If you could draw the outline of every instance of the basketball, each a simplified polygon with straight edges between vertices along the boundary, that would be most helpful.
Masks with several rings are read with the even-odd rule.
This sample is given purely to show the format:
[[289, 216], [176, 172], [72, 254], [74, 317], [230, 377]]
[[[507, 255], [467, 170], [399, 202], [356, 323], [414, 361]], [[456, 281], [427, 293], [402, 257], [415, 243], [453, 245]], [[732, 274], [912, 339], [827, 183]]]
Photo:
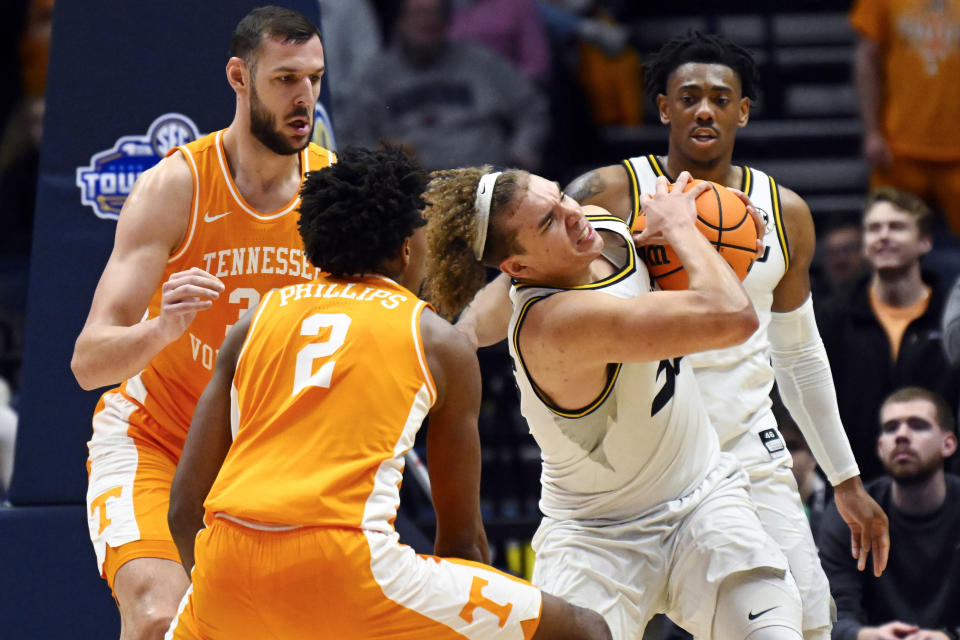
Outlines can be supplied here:
[[[741, 280], [745, 278], [756, 255], [756, 228], [744, 204], [738, 196], [722, 185], [710, 182], [711, 188], [696, 198], [698, 216], [696, 223], [698, 228], [734, 270]], [[688, 288], [688, 276], [677, 255], [669, 245], [649, 245], [638, 249], [651, 277], [665, 290], [682, 290]], [[646, 227], [645, 215], [642, 209], [631, 229], [635, 233]], [[693, 179], [687, 186], [686, 191], [702, 181]]]

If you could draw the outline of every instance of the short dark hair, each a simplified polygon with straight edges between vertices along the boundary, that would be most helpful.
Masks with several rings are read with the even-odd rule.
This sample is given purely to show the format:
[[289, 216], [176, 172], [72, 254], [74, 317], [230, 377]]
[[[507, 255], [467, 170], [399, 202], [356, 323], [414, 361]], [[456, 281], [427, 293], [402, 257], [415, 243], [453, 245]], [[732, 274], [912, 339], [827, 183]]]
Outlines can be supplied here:
[[285, 42], [303, 43], [315, 36], [320, 38], [320, 32], [316, 25], [302, 13], [291, 9], [275, 6], [266, 6], [253, 9], [239, 22], [233, 33], [229, 55], [243, 59], [251, 67], [252, 58], [259, 48], [264, 39], [280, 38]]
[[884, 407], [893, 403], [902, 403], [917, 400], [921, 400], [929, 402], [934, 406], [938, 424], [941, 430], [948, 433], [955, 433], [955, 421], [951, 407], [941, 395], [922, 387], [916, 386], [907, 386], [896, 390], [884, 399], [878, 412], [878, 420]]
[[336, 276], [378, 271], [385, 261], [396, 257], [405, 239], [427, 222], [421, 212], [425, 205], [423, 195], [428, 179], [426, 172], [399, 148], [389, 147], [379, 150], [350, 147], [339, 154], [338, 161], [326, 168], [308, 173], [301, 190], [299, 229], [307, 257], [315, 266]]
[[888, 202], [897, 209], [910, 215], [914, 220], [921, 236], [928, 237], [932, 236], [932, 217], [931, 210], [923, 200], [914, 194], [903, 191], [890, 186], [879, 186], [869, 193], [865, 204], [863, 217], [864, 219], [874, 205], [880, 202]]
[[692, 62], [724, 65], [732, 69], [740, 81], [741, 87], [741, 95], [752, 100], [757, 100], [760, 83], [757, 65], [752, 55], [747, 49], [720, 35], [705, 34], [692, 29], [686, 35], [676, 37], [665, 43], [646, 65], [645, 76], [645, 89], [650, 99], [655, 103], [658, 95], [667, 93], [667, 86], [670, 75], [681, 65]]

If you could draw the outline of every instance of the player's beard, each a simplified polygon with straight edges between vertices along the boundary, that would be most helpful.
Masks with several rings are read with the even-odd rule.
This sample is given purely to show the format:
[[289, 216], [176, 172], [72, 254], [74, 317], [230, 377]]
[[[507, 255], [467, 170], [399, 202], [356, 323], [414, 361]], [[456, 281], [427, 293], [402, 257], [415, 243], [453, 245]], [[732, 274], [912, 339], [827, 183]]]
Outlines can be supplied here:
[[314, 123], [305, 106], [302, 111], [296, 111], [288, 114], [285, 120], [297, 117], [302, 117], [311, 120], [311, 129], [303, 144], [299, 147], [292, 145], [288, 139], [274, 126], [274, 116], [267, 108], [259, 98], [254, 84], [251, 88], [250, 113], [250, 133], [266, 147], [278, 155], [293, 155], [307, 147], [312, 137]]

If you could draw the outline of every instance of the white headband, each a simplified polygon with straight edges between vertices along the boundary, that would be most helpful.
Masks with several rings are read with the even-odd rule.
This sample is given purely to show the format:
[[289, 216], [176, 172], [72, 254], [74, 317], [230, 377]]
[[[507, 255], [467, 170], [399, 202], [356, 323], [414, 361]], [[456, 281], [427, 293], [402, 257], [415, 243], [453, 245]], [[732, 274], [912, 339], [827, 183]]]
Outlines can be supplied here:
[[475, 202], [476, 228], [474, 240], [472, 248], [475, 256], [478, 261], [482, 260], [486, 241], [492, 196], [496, 180], [502, 172], [492, 172], [482, 176], [479, 182]]

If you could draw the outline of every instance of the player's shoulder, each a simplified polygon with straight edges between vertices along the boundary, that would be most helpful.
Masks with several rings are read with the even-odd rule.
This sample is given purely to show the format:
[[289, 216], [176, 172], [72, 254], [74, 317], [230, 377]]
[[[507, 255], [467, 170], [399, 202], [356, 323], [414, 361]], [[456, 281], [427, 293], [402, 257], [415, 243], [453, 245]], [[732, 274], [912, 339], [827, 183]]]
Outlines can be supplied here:
[[579, 175], [568, 184], [564, 190], [566, 194], [581, 202], [585, 202], [591, 197], [611, 189], [629, 189], [629, 177], [622, 162], [595, 168]]
[[623, 163], [595, 168], [577, 177], [565, 187], [564, 193], [583, 205], [592, 204], [600, 207], [622, 219], [628, 219], [633, 212], [634, 206], [630, 177]]
[[176, 198], [181, 195], [185, 195], [188, 199], [192, 194], [194, 177], [187, 160], [182, 153], [174, 153], [161, 159], [157, 164], [143, 172], [137, 180], [134, 188], [140, 191], [147, 191], [170, 198]]
[[116, 234], [115, 247], [151, 244], [161, 244], [171, 252], [182, 242], [189, 225], [194, 187], [193, 175], [182, 154], [173, 154], [166, 157], [138, 177], [120, 212]]
[[784, 223], [788, 230], [792, 227], [799, 227], [813, 231], [813, 221], [811, 211], [808, 204], [801, 196], [791, 189], [780, 184], [778, 185], [781, 203], [781, 209], [784, 220]]
[[420, 325], [424, 346], [428, 351], [436, 350], [453, 353], [465, 349], [472, 352], [473, 350], [469, 341], [465, 335], [458, 330], [448, 321], [442, 317], [430, 306], [426, 306], [421, 313]]
[[770, 180], [772, 184], [776, 185], [776, 198], [779, 202], [779, 207], [784, 224], [789, 234], [790, 227], [813, 230], [813, 222], [809, 206], [803, 198], [793, 190], [781, 183], [773, 176], [753, 167], [749, 167], [752, 184], [750, 188], [751, 192], [755, 192], [757, 179], [763, 177]]
[[427, 361], [427, 365], [436, 384], [439, 393], [442, 397], [448, 382], [456, 380], [458, 376], [464, 375], [472, 368], [477, 367], [476, 351], [469, 339], [449, 322], [443, 318], [430, 307], [425, 307], [420, 318], [420, 329], [423, 345], [423, 351]]

